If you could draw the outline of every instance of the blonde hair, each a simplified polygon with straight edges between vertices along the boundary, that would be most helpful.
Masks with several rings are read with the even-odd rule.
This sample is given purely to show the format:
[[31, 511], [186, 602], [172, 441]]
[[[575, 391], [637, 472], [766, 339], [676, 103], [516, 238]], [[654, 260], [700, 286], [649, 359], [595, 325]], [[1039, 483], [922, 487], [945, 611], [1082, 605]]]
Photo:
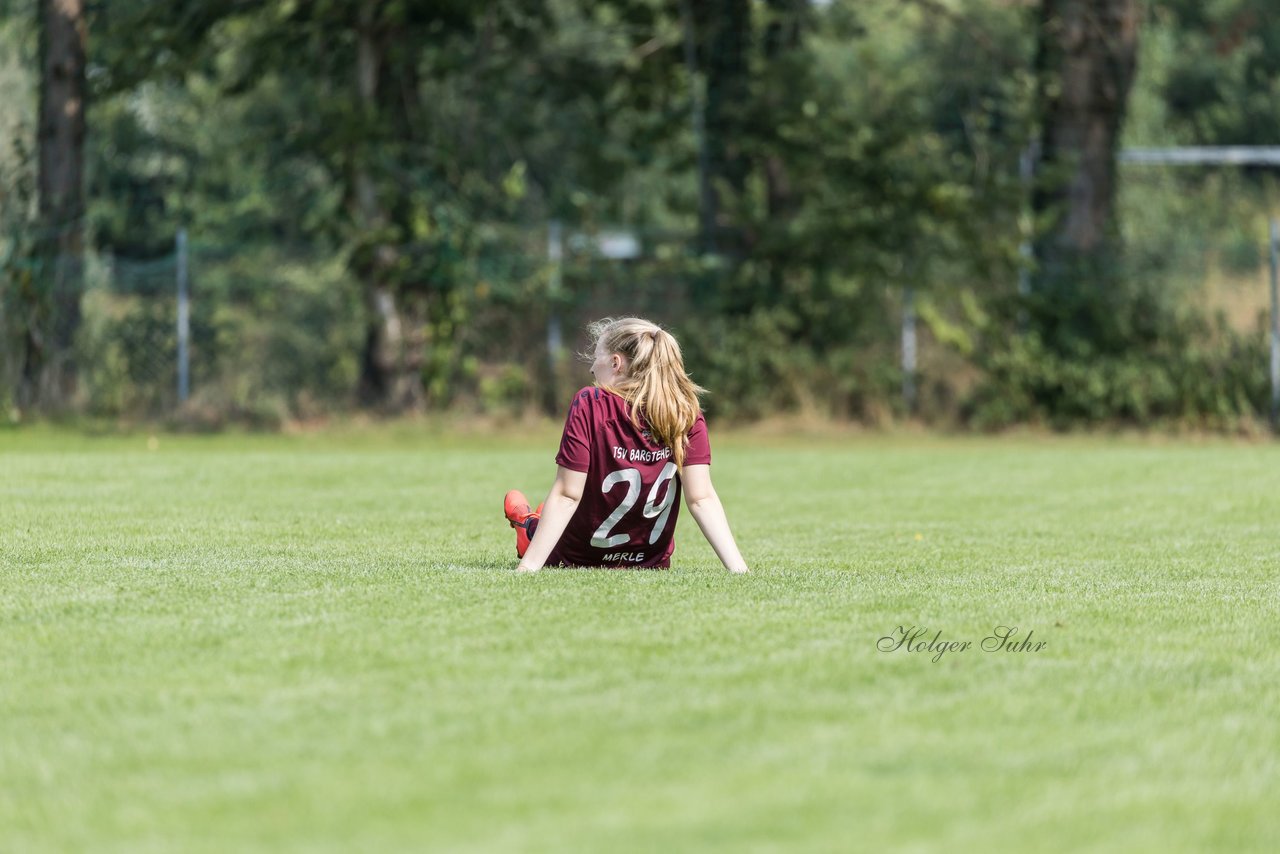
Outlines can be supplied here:
[[686, 373], [680, 348], [674, 336], [648, 320], [633, 317], [601, 319], [587, 327], [593, 341], [592, 354], [598, 349], [625, 357], [628, 363], [626, 375], [607, 388], [630, 403], [630, 419], [639, 428], [639, 415], [643, 414], [653, 436], [662, 445], [671, 449], [677, 469], [682, 469], [688, 440], [687, 435], [700, 412], [699, 395], [705, 393]]

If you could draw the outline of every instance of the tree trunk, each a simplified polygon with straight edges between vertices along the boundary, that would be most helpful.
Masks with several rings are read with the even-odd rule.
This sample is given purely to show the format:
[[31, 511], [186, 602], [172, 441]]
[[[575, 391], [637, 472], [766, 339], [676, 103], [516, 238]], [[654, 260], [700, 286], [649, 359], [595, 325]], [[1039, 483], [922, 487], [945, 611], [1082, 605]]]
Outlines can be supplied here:
[[405, 329], [406, 318], [412, 324], [426, 323], [412, 311], [408, 319], [403, 314], [404, 293], [396, 272], [402, 255], [390, 238], [395, 232], [386, 205], [379, 196], [378, 184], [369, 165], [374, 146], [385, 146], [378, 131], [388, 124], [386, 111], [396, 105], [383, 106], [388, 95], [385, 77], [388, 50], [386, 30], [376, 21], [377, 4], [362, 4], [357, 31], [357, 97], [363, 113], [367, 132], [363, 146], [355, 153], [352, 176], [355, 216], [361, 235], [354, 266], [364, 285], [367, 316], [366, 334], [358, 392], [361, 402], [386, 412], [397, 413], [421, 407], [425, 397], [421, 377], [423, 341], [420, 328]]
[[85, 132], [85, 49], [86, 35], [83, 0], [40, 0], [39, 15], [41, 73], [40, 84], [38, 144], [38, 277], [26, 317], [18, 395], [18, 406], [60, 410], [73, 404], [77, 383], [77, 369], [74, 346], [81, 315], [80, 304], [83, 276], [83, 156]]
[[750, 91], [749, 51], [751, 42], [751, 6], [749, 0], [717, 0], [712, 5], [713, 13], [708, 41], [706, 115], [706, 126], [712, 219], [715, 235], [706, 242], [714, 244], [719, 251], [734, 255], [741, 253], [741, 235], [724, 209], [724, 191], [728, 191], [734, 201], [740, 201], [745, 191], [749, 164], [739, 142], [744, 136]]
[[681, 18], [683, 34], [683, 58], [689, 81], [691, 123], [697, 154], [697, 170], [699, 194], [698, 215], [699, 224], [698, 237], [699, 251], [710, 254], [715, 252], [715, 199], [711, 184], [710, 157], [707, 135], [705, 98], [698, 81], [697, 36], [692, 0], [681, 0]]
[[[795, 97], [795, 93], [786, 91], [786, 69], [782, 67], [784, 59], [801, 45], [802, 20], [806, 10], [807, 0], [768, 0], [766, 7], [769, 17], [764, 36], [764, 53], [768, 86], [768, 98], [765, 105], [771, 110], [782, 110], [781, 98]], [[795, 207], [791, 184], [783, 158], [775, 151], [765, 155], [763, 166], [768, 218], [774, 226], [782, 227], [783, 222], [791, 217]]]
[[1035, 282], [1039, 297], [1056, 304], [1050, 337], [1091, 335], [1089, 306], [1099, 303], [1088, 294], [1104, 293], [1117, 271], [1115, 252], [1118, 234], [1114, 213], [1116, 182], [1116, 152], [1131, 87], [1135, 75], [1140, 12], [1138, 0], [1042, 0], [1039, 11], [1036, 65], [1038, 106], [1041, 129], [1039, 174], [1033, 194], [1033, 209], [1044, 228], [1035, 241], [1037, 268]]

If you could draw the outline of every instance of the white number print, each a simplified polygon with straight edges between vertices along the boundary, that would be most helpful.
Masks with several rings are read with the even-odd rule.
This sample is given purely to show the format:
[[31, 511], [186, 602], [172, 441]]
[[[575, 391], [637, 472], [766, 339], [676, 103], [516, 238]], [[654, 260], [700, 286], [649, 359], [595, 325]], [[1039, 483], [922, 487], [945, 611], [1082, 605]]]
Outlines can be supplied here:
[[[657, 518], [650, 535], [648, 542], [652, 545], [658, 540], [664, 530], [670, 515], [675, 495], [675, 490], [670, 482], [676, 473], [676, 465], [672, 462], [668, 462], [661, 471], [650, 492], [648, 499], [642, 511], [646, 518]], [[665, 481], [667, 488], [661, 502], [655, 501], [658, 491]]]
[[641, 476], [638, 470], [630, 468], [615, 470], [605, 477], [602, 483], [602, 492], [607, 494], [619, 483], [626, 482], [628, 487], [627, 494], [618, 506], [601, 524], [592, 537], [590, 543], [594, 548], [611, 548], [626, 542], [630, 539], [629, 534], [623, 533], [611, 535], [610, 531], [634, 505], [638, 499], [641, 487]]
[[[601, 483], [602, 492], [608, 494], [617, 484], [625, 482], [628, 490], [622, 501], [597, 529], [590, 541], [592, 546], [598, 548], [611, 548], [629, 541], [632, 536], [628, 533], [611, 534], [612, 530], [638, 501], [642, 485], [641, 473], [636, 469], [624, 468], [610, 473]], [[676, 465], [669, 461], [660, 472], [651, 489], [646, 503], [641, 511], [646, 519], [657, 519], [648, 539], [649, 544], [655, 543], [660, 537], [669, 519], [675, 496], [675, 491], [670, 482], [676, 474]], [[668, 486], [662, 498], [658, 500], [658, 492], [665, 482]]]

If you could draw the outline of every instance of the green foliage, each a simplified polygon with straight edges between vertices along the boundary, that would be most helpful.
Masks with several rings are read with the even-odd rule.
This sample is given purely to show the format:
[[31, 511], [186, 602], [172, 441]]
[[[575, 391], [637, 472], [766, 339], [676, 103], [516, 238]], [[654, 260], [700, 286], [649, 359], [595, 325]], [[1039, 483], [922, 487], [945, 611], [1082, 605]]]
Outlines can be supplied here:
[[[200, 247], [193, 253], [190, 356], [192, 400], [176, 417], [209, 427], [232, 421], [274, 427], [291, 415], [304, 417], [348, 406], [356, 374], [356, 358], [361, 332], [352, 289], [340, 258], [321, 265], [270, 252], [227, 256]], [[85, 299], [82, 341], [90, 410], [95, 415], [157, 417], [176, 410], [177, 352], [172, 257], [158, 262], [159, 274], [145, 277], [122, 270], [100, 270]], [[133, 282], [132, 292], [122, 292], [122, 281]]]
[[901, 379], [893, 365], [893, 344], [890, 308], [879, 289], [860, 287], [854, 282], [845, 282], [827, 291], [826, 299], [788, 305], [782, 301], [758, 305], [746, 312], [714, 316], [696, 324], [687, 321], [675, 327], [686, 352], [686, 363], [699, 383], [712, 391], [704, 403], [709, 414], [736, 420], [749, 420], [798, 409], [812, 414], [843, 418], [874, 418], [891, 398]]
[[1137, 425], [1184, 423], [1216, 429], [1235, 429], [1255, 422], [1265, 416], [1268, 398], [1267, 341], [1262, 327], [1249, 334], [1232, 331], [1220, 315], [1210, 321], [1197, 311], [1164, 303], [1149, 291], [1110, 301], [1113, 326], [1124, 345], [1107, 350], [1088, 340], [1075, 340], [1070, 350], [1048, 346], [1035, 332], [1007, 335], [1000, 332], [1009, 326], [988, 321], [974, 361], [985, 373], [966, 405], [966, 416], [978, 427], [989, 429], [1030, 421], [1062, 428], [1105, 422]]
[[1280, 112], [1275, 107], [1280, 98], [1280, 23], [1271, 0], [1161, 0], [1153, 3], [1152, 30], [1167, 35], [1171, 58], [1159, 89], [1174, 131], [1189, 143], [1216, 145], [1272, 145], [1280, 135]]
[[14, 2], [0, 16], [0, 90], [6, 94], [0, 102], [0, 411], [0, 417], [8, 418], [20, 368], [22, 340], [28, 325], [34, 318], [47, 316], [47, 296], [39, 290], [38, 264], [34, 259], [37, 234], [35, 230], [35, 187], [36, 155], [35, 142], [36, 76], [31, 69], [36, 54], [33, 35], [34, 7], [25, 2]]

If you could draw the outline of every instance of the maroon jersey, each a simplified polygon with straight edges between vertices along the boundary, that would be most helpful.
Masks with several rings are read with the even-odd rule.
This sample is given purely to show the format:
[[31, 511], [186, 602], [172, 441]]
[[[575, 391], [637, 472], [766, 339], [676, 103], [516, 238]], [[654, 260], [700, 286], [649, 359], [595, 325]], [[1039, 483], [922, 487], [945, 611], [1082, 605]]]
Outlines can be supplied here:
[[[629, 417], [629, 404], [617, 395], [591, 386], [576, 393], [568, 415], [556, 461], [558, 465], [587, 474], [581, 502], [547, 561], [548, 566], [599, 566], [625, 568], [666, 568], [674, 548], [674, 531], [680, 504], [681, 486], [671, 450], [653, 439], [642, 416], [638, 429]], [[710, 464], [711, 456], [704, 417], [700, 413], [689, 432], [684, 464], [689, 465]]]

